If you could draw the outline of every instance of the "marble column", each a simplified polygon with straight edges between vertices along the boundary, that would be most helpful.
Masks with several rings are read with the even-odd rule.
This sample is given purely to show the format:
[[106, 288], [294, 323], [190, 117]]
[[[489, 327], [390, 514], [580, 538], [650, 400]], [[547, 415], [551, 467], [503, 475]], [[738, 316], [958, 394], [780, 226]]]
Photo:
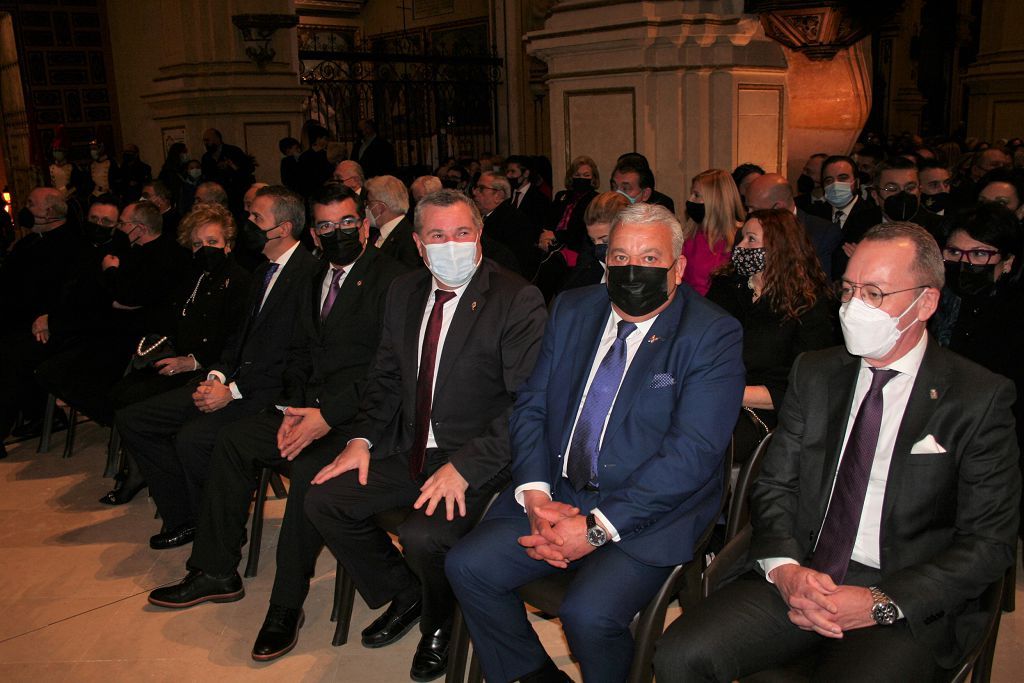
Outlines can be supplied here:
[[968, 91], [967, 135], [989, 140], [1020, 136], [1024, 127], [1024, 33], [1020, 30], [1024, 22], [1024, 2], [981, 2], [979, 53], [963, 81]]

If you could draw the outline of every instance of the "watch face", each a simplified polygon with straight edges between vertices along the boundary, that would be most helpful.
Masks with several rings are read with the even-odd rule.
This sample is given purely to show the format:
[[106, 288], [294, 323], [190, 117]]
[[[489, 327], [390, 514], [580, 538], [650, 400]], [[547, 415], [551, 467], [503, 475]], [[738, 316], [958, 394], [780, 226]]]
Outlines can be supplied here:
[[872, 616], [878, 625], [892, 625], [897, 619], [898, 613], [895, 604], [888, 602], [874, 604], [872, 611]]
[[597, 526], [587, 529], [587, 542], [594, 546], [598, 547], [604, 544], [607, 540], [607, 536], [603, 529]]

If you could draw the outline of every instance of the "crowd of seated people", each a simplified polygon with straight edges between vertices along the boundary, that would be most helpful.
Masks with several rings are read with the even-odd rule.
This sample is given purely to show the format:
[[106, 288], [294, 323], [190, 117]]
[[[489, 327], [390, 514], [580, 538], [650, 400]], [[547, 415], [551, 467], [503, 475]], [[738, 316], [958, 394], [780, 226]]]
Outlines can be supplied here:
[[[701, 530], [717, 522], [725, 451], [740, 464], [769, 432], [776, 434], [752, 497], [751, 569], [712, 602], [670, 628], [656, 658], [659, 680], [731, 680], [821, 647], [826, 677], [878, 648], [941, 676], [977, 635], [974, 599], [1011, 564], [1020, 524], [1021, 363], [1021, 279], [1024, 146], [895, 138], [812, 155], [794, 181], [751, 163], [699, 172], [686, 187], [660, 188], [645, 156], [627, 151], [605, 172], [586, 154], [573, 158], [556, 193], [546, 158], [523, 155], [447, 159], [434, 173], [399, 179], [393, 148], [364, 120], [359, 143], [339, 159], [326, 128], [312, 124], [281, 142], [280, 177], [255, 183], [253, 160], [210, 128], [201, 159], [174, 143], [155, 179], [129, 144], [119, 165], [95, 142], [87, 170], [67, 162], [64, 146], [54, 145], [50, 185], [32, 190], [16, 219], [21, 230], [0, 263], [0, 437], [38, 436], [48, 396], [118, 434], [124, 468], [100, 503], [125, 506], [147, 487], [161, 517], [148, 545], [156, 551], [193, 543], [183, 580], [150, 593], [151, 604], [172, 609], [245, 597], [238, 571], [250, 501], [264, 467], [290, 478], [273, 591], [251, 653], [258, 662], [280, 658], [296, 646], [317, 556], [327, 545], [378, 617], [360, 633], [364, 647], [387, 647], [419, 624], [420, 638], [409, 674], [429, 681], [445, 673], [455, 606], [460, 603], [488, 680], [564, 681], [527, 623], [515, 588], [553, 573], [576, 570], [559, 617], [587, 681], [622, 680], [633, 656], [629, 625], [675, 566], [692, 558]], [[770, 603], [764, 624], [786, 644], [738, 653], [699, 631], [733, 644], [748, 636], [719, 622]], [[397, 548], [375, 515], [403, 509]], [[957, 468], [932, 460], [905, 471], [903, 459], [951, 453]], [[836, 635], [895, 632], [894, 645], [867, 635], [837, 647]], [[928, 507], [931, 532], [904, 523]]]

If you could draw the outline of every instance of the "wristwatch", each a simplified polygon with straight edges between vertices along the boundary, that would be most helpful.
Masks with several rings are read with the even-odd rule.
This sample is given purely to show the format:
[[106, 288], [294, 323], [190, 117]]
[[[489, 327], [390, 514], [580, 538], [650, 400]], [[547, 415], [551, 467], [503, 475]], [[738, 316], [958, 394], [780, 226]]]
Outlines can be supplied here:
[[586, 518], [587, 531], [586, 532], [587, 542], [594, 547], [599, 547], [603, 545], [608, 541], [608, 537], [606, 531], [598, 524], [594, 513], [589, 513]]
[[894, 624], [897, 620], [898, 616], [898, 610], [896, 604], [884, 593], [876, 587], [869, 587], [873, 603], [871, 610], [871, 615], [875, 622], [880, 625], [886, 626]]

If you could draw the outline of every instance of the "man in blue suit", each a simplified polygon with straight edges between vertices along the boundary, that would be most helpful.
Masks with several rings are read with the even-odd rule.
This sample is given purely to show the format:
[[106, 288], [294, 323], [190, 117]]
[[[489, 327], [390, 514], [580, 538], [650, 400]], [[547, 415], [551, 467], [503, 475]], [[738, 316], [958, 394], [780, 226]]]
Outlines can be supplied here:
[[519, 390], [511, 424], [513, 486], [504, 492], [486, 518], [448, 553], [446, 571], [461, 605], [487, 681], [566, 681], [542, 647], [514, 590], [537, 578], [572, 568], [576, 572], [559, 614], [570, 646], [588, 682], [625, 680], [631, 663], [633, 644], [628, 628], [633, 616], [648, 603], [675, 565], [691, 559], [696, 539], [716, 515], [722, 487], [722, 459], [738, 413], [745, 384], [740, 324], [681, 283], [686, 263], [682, 253], [683, 231], [674, 216], [661, 206], [638, 204], [619, 213], [611, 228], [607, 259], [609, 283], [567, 291], [555, 304], [533, 374]]

